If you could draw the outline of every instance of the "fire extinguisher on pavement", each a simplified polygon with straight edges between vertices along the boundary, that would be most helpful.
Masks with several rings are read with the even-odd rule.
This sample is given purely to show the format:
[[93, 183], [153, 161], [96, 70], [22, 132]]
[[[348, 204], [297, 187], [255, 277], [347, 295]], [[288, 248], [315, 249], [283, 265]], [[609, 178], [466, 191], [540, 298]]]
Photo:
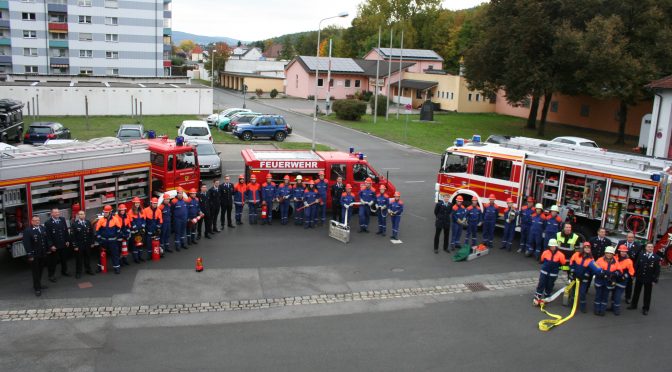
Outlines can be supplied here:
[[268, 207], [265, 201], [263, 203], [262, 201], [261, 212], [261, 225], [264, 225], [268, 223]]
[[102, 273], [107, 273], [108, 268], [107, 267], [107, 260], [106, 249], [104, 246], [100, 246], [100, 261], [99, 266], [101, 274]]

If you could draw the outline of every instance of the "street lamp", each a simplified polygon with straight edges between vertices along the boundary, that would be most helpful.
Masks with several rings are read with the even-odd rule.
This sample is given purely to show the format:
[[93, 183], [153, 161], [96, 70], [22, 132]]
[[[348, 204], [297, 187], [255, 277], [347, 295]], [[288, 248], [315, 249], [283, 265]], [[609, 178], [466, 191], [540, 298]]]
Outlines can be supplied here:
[[[314, 104], [315, 108], [313, 121], [312, 136], [312, 150], [315, 151], [315, 146], [316, 126], [318, 109], [318, 88], [319, 66], [319, 60], [321, 29], [321, 24], [323, 21], [335, 18], [343, 18], [348, 16], [348, 12], [342, 12], [337, 15], [325, 18], [320, 20], [318, 24], [317, 52], [316, 53], [315, 78], [315, 87]], [[329, 82], [326, 83], [329, 84]]]
[[213, 47], [212, 52], [210, 57], [211, 61], [211, 86], [213, 98], [213, 110], [215, 110], [215, 103], [216, 105], [214, 86], [214, 72], [215, 54], [215, 50]]

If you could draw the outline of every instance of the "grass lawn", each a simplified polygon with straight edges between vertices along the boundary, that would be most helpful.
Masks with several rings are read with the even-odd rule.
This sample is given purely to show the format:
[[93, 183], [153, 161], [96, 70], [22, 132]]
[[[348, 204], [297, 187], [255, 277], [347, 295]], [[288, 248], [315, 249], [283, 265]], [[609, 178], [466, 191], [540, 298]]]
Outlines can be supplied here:
[[[373, 125], [373, 117], [369, 115], [364, 116], [361, 121], [357, 122], [341, 120], [333, 116], [328, 119], [348, 127], [366, 132], [397, 142], [403, 143], [437, 153], [442, 153], [457, 138], [470, 138], [475, 134], [480, 134], [483, 140], [493, 134], [516, 136], [537, 137], [536, 130], [525, 129], [526, 120], [520, 118], [495, 114], [440, 113], [434, 115], [434, 123], [418, 123], [419, 115], [410, 115], [407, 126], [409, 130], [405, 131], [406, 124], [405, 115], [401, 114], [399, 120], [391, 112], [389, 121], [379, 117], [377, 123]], [[585, 129], [552, 124], [547, 124], [544, 138], [549, 139], [559, 136], [574, 136], [585, 137], [596, 141], [600, 146], [611, 149], [629, 151], [637, 145], [636, 140], [628, 140], [625, 146], [621, 145], [617, 146], [613, 144], [617, 136], [613, 134]]]
[[[310, 150], [313, 145], [309, 142], [275, 142], [276, 146], [281, 149], [292, 150]], [[334, 149], [326, 145], [321, 144], [317, 143], [316, 146], [316, 151], [330, 151]]]

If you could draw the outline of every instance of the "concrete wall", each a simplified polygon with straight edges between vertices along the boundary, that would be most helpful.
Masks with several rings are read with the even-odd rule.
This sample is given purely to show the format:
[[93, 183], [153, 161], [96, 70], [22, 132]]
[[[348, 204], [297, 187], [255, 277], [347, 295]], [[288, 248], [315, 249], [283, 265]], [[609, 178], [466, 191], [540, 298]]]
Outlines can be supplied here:
[[[100, 88], [78, 87], [40, 87], [10, 86], [2, 85], [0, 89], [0, 97], [9, 97], [26, 103], [30, 102], [39, 95], [39, 114], [47, 116], [63, 116], [70, 115], [74, 116], [85, 115], [85, 95], [88, 99], [89, 107], [89, 115], [95, 116], [110, 115], [131, 115], [131, 97], [136, 98], [143, 103], [143, 115], [157, 115], [180, 114], [206, 115], [213, 112], [213, 97], [211, 88], [175, 88], [168, 86], [164, 88]], [[23, 114], [28, 114], [27, 104]]]
[[662, 97], [655, 96], [653, 108], [651, 126], [647, 148], [647, 155], [652, 155], [658, 157], [663, 157], [672, 158], [672, 90], [657, 91]]

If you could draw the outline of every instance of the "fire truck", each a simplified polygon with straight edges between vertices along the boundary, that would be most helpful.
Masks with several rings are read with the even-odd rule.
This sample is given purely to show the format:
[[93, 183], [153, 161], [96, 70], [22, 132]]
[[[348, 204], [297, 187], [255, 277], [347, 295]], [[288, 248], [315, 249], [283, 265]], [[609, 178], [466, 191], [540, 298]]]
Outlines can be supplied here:
[[491, 194], [495, 194], [497, 207], [506, 207], [506, 199], [511, 198], [520, 207], [525, 204], [525, 199], [530, 196], [547, 208], [557, 204], [561, 210], [561, 216], [574, 224], [574, 231], [584, 238], [595, 235], [598, 227], [604, 227], [612, 237], [623, 238], [631, 231], [640, 239], [651, 240], [665, 233], [670, 223], [668, 208], [670, 200], [670, 178], [667, 172], [672, 161], [579, 146], [574, 147], [543, 140], [521, 137], [504, 138], [500, 143], [482, 143], [479, 136], [475, 135], [472, 140], [457, 139], [443, 154], [437, 179], [435, 196], [437, 200], [445, 194], [451, 195], [451, 199], [461, 194], [468, 202], [481, 206]]
[[22, 256], [25, 252], [22, 248], [22, 231], [28, 226], [31, 216], [39, 216], [42, 221], [46, 219], [53, 208], [58, 208], [69, 222], [80, 209], [86, 211], [87, 219], [94, 219], [106, 205], [116, 206], [130, 202], [134, 197], [138, 197], [146, 203], [150, 196], [178, 186], [189, 188], [199, 186], [199, 164], [179, 164], [180, 160], [195, 149], [190, 146], [169, 146], [167, 137], [128, 144], [98, 142], [90, 143], [73, 143], [61, 148], [37, 147], [26, 152], [0, 152], [0, 247], [10, 248], [14, 257]]
[[[349, 153], [337, 151], [324, 151], [268, 150], [243, 149], [241, 154], [245, 163], [245, 176], [248, 181], [251, 175], [255, 175], [259, 183], [265, 182], [267, 174], [271, 174], [273, 180], [276, 184], [283, 181], [285, 175], [290, 175], [290, 182], [295, 182], [296, 176], [301, 175], [305, 184], [307, 180], [317, 180], [319, 171], [323, 171], [330, 187], [336, 183], [337, 176], [343, 177], [343, 184], [350, 184], [354, 193], [357, 194], [360, 189], [360, 185], [364, 183], [367, 178], [371, 178], [373, 187], [377, 190], [380, 185], [385, 185], [390, 198], [396, 190], [395, 186], [384, 176], [371, 167], [363, 153], [357, 153], [351, 148]], [[331, 197], [328, 197], [328, 207], [331, 208]]]

